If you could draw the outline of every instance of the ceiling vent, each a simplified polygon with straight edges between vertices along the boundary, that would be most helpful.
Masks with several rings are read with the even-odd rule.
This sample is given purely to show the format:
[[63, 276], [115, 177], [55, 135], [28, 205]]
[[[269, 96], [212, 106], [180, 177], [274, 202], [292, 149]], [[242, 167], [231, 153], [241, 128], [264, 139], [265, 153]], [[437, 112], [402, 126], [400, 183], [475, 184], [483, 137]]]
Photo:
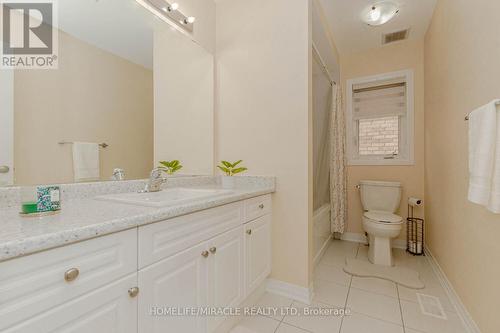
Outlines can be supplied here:
[[382, 40], [382, 44], [387, 44], [407, 39], [409, 35], [409, 29], [405, 29], [405, 30], [398, 31], [390, 33], [384, 34]]

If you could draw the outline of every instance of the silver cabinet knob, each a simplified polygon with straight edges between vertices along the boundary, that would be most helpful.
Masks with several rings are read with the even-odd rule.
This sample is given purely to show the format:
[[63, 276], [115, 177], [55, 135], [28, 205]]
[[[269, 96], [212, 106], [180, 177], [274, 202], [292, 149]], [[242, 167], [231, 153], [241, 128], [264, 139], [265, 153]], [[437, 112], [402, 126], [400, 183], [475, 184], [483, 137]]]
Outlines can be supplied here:
[[264, 207], [264, 204], [260, 204], [259, 207], [260, 209], [264, 209], [265, 205]]
[[245, 232], [249, 235], [253, 234], [252, 233], [252, 230], [250, 229], [249, 229]]
[[209, 252], [208, 251], [204, 251], [200, 254], [204, 257], [207, 258], [209, 256]]
[[3, 165], [1, 166], [0, 167], [0, 173], [8, 173], [10, 170], [9, 166]]
[[139, 288], [137, 287], [133, 287], [128, 290], [128, 293], [131, 298], [133, 298], [137, 296], [139, 292]]
[[74, 281], [79, 275], [79, 270], [76, 268], [71, 268], [65, 272], [64, 277], [65, 281], [70, 282]]
[[212, 249], [211, 247], [209, 251], [213, 254], [215, 254], [217, 250], [217, 248], [216, 247], [212, 247]]

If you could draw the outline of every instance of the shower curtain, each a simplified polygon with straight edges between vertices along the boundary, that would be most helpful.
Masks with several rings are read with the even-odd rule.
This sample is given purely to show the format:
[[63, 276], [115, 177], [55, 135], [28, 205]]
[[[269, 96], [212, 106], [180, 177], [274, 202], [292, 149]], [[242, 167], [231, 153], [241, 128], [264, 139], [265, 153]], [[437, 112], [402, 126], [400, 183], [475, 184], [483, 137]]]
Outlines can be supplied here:
[[331, 233], [343, 233], [345, 228], [347, 213], [347, 182], [346, 157], [346, 131], [345, 116], [342, 101], [342, 91], [341, 87], [337, 85], [332, 85], [332, 98], [330, 118], [330, 127], [329, 131], [330, 147], [330, 194], [331, 216]]

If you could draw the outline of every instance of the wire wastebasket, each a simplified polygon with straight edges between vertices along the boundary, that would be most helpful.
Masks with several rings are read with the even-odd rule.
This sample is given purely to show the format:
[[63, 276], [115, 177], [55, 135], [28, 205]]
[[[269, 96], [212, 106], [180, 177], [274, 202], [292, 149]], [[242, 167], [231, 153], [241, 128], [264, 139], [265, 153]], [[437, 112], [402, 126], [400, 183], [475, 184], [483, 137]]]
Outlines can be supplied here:
[[414, 206], [409, 204], [408, 207], [407, 230], [407, 252], [413, 255], [424, 255], [424, 238], [425, 232], [424, 219], [414, 217]]

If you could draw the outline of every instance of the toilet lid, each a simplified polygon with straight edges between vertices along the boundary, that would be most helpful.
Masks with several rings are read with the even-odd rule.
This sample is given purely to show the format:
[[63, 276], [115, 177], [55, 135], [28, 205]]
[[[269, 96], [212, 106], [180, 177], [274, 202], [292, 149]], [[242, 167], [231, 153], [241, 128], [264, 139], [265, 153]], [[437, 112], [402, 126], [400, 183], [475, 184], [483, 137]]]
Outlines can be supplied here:
[[398, 223], [402, 221], [402, 217], [399, 216], [388, 212], [374, 211], [369, 211], [364, 213], [364, 216], [369, 219], [381, 222], [392, 223]]

